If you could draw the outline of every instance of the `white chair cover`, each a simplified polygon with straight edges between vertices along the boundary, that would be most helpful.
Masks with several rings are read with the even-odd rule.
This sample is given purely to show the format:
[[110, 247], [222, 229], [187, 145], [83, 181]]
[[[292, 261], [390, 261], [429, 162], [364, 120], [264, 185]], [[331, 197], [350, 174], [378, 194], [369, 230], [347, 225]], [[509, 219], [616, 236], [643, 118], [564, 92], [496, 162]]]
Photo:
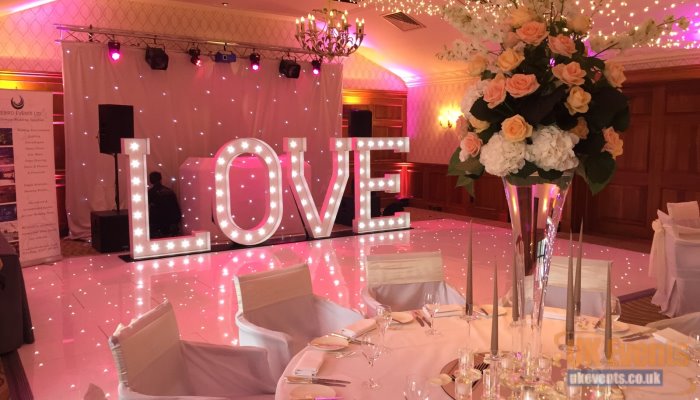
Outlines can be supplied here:
[[274, 399], [275, 382], [270, 375], [266, 350], [257, 348], [231, 347], [181, 341], [172, 306], [165, 302], [125, 327], [120, 325], [109, 341], [119, 376], [119, 398], [127, 400], [166, 399], [200, 400], [207, 399]]
[[430, 292], [438, 294], [441, 304], [464, 304], [465, 300], [459, 292], [444, 282], [444, 269], [441, 251], [434, 252], [420, 252], [367, 255], [366, 260], [367, 285], [362, 291], [362, 297], [367, 306], [367, 314], [371, 316], [375, 315], [377, 306], [381, 304], [390, 306], [393, 311], [403, 311], [419, 309], [425, 304], [424, 294]]
[[262, 347], [268, 350], [268, 359], [273, 377], [278, 378], [292, 357], [307, 345], [312, 339], [338, 330], [362, 318], [360, 314], [313, 294], [309, 269], [306, 263], [292, 267], [234, 277], [238, 298], [239, 306], [236, 318], [236, 323], [239, 329], [239, 344]]
[[[658, 305], [661, 309], [661, 313], [673, 317], [693, 312], [700, 311], [700, 293], [697, 289], [700, 284], [700, 238], [691, 239], [679, 237], [675, 219], [658, 210], [659, 219], [652, 224], [655, 231], [650, 257], [649, 274], [657, 277], [657, 290], [652, 299], [652, 303]], [[695, 206], [685, 206], [685, 211], [680, 213], [675, 210], [677, 215], [687, 217], [695, 214]], [[673, 210], [672, 203], [668, 203], [669, 210]]]
[[693, 219], [700, 218], [700, 209], [699, 205], [697, 201], [691, 201], [689, 202], [671, 203], [667, 203], [668, 215], [674, 220], [678, 220]]
[[667, 328], [671, 328], [677, 331], [687, 335], [694, 331], [700, 331], [700, 312], [695, 312], [679, 317], [657, 321], [647, 324], [647, 327], [653, 328], [660, 330]]
[[[607, 285], [607, 267], [613, 263], [607, 260], [583, 259], [582, 260], [581, 275], [581, 314], [598, 317], [604, 315], [605, 305], [605, 296]], [[552, 256], [545, 300], [545, 307], [567, 308], [568, 257], [558, 256]], [[533, 276], [526, 276], [524, 281], [526, 298], [525, 310], [529, 313], [532, 308]], [[510, 306], [513, 292], [509, 291], [501, 300], [503, 306]]]

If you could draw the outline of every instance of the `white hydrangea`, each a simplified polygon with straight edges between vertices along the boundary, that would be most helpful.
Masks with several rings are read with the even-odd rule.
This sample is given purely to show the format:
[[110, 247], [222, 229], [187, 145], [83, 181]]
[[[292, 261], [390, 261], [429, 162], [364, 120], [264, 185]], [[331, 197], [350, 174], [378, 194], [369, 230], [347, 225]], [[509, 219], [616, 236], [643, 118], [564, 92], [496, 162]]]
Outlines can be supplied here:
[[579, 161], [573, 150], [574, 146], [578, 143], [579, 139], [576, 135], [562, 130], [554, 125], [540, 127], [534, 131], [531, 138], [533, 143], [527, 146], [526, 159], [546, 171], [552, 170], [563, 171], [574, 168], [578, 165]]
[[472, 107], [477, 100], [483, 96], [483, 91], [488, 81], [480, 80], [468, 89], [466, 90], [465, 94], [461, 103], [461, 110], [464, 116], [468, 119], [471, 115], [470, 111]]
[[492, 136], [488, 143], [482, 146], [480, 156], [480, 161], [487, 172], [493, 175], [502, 177], [518, 171], [525, 165], [526, 145], [524, 141], [512, 142], [506, 141], [499, 132]]

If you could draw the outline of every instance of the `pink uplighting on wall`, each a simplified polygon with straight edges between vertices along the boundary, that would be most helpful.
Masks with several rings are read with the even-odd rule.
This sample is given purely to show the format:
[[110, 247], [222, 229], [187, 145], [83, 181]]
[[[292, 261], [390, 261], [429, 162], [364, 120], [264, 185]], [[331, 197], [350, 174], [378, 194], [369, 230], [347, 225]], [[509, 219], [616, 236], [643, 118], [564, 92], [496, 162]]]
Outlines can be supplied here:
[[23, 11], [50, 3], [54, 2], [56, 0], [39, 0], [35, 1], [31, 1], [27, 2], [18, 1], [10, 2], [5, 6], [0, 9], [0, 15], [4, 15], [11, 14]]

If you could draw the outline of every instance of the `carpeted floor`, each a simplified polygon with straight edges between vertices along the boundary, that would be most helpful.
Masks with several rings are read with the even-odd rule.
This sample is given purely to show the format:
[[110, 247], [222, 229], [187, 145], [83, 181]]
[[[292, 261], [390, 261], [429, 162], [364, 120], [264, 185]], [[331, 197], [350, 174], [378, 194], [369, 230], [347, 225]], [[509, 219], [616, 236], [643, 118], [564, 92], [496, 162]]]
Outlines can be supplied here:
[[22, 365], [19, 355], [16, 351], [0, 355], [0, 400], [33, 400], [33, 395]]
[[85, 256], [92, 255], [96, 255], [101, 254], [93, 248], [90, 242], [86, 241], [78, 240], [74, 240], [63, 238], [61, 241], [61, 252], [64, 258]]

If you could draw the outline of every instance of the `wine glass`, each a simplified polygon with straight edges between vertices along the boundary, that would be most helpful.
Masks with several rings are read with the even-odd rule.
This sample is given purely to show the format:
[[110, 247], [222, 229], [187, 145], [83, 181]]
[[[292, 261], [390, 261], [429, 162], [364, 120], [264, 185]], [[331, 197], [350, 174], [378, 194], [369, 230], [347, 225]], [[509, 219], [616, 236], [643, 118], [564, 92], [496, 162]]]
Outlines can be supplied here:
[[381, 340], [381, 346], [383, 351], [387, 352], [388, 350], [385, 344], [386, 342], [386, 334], [390, 325], [392, 321], [391, 308], [386, 305], [378, 305], [376, 311], [376, 315], [375, 319], [377, 324]]
[[439, 297], [436, 293], [429, 292], [425, 294], [425, 308], [428, 312], [430, 316], [430, 328], [426, 332], [427, 335], [439, 335], [439, 332], [435, 329], [434, 318], [435, 320], [435, 315], [438, 310], [440, 304]]
[[362, 352], [369, 364], [370, 368], [370, 374], [367, 382], [367, 386], [371, 389], [376, 389], [380, 387], [379, 383], [373, 379], [372, 374], [372, 368], [375, 362], [379, 357], [381, 353], [381, 347], [376, 343], [374, 337], [369, 336], [364, 338], [361, 345]]
[[[689, 340], [687, 348], [690, 358], [695, 362], [698, 369], [700, 369], [700, 331], [692, 331], [689, 335]], [[696, 385], [700, 385], [700, 372], [699, 370], [691, 381]]]

